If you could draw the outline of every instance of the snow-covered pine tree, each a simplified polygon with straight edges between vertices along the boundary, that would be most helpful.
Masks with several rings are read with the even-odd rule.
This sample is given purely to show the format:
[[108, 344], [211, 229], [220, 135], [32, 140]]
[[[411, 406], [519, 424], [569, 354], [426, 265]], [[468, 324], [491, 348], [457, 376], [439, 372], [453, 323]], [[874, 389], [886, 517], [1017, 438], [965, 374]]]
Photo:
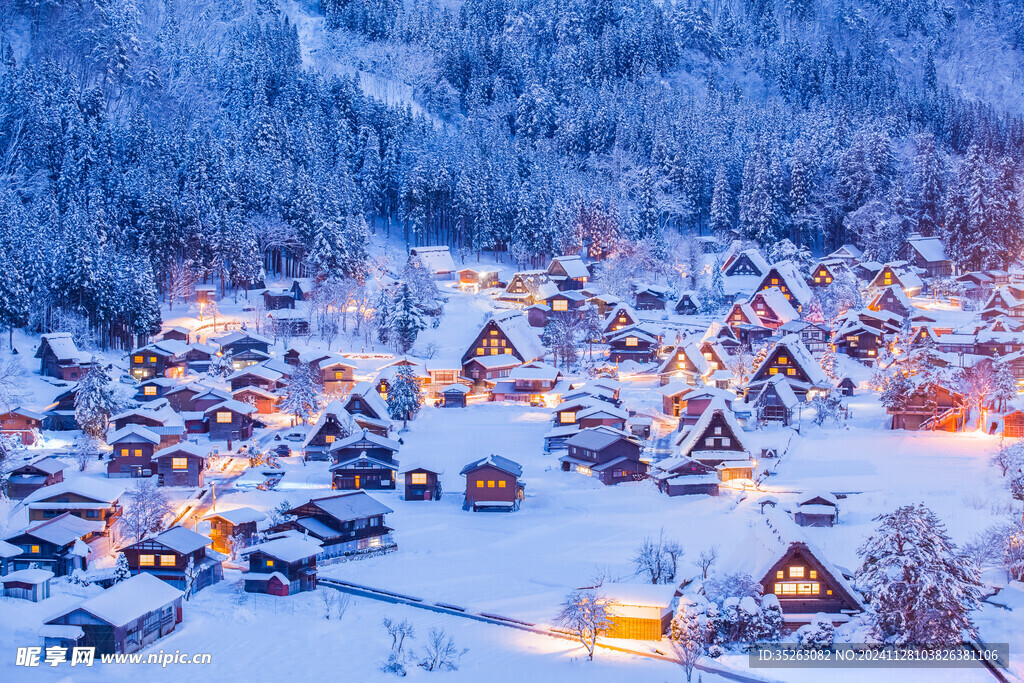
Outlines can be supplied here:
[[117, 558], [114, 571], [113, 583], [119, 583], [131, 577], [131, 573], [126, 555], [122, 552], [117, 553]]
[[916, 228], [918, 232], [925, 236], [937, 235], [943, 219], [943, 170], [941, 161], [936, 152], [934, 135], [927, 133], [917, 136], [916, 141], [917, 146], [913, 169], [916, 192], [913, 201]]
[[377, 338], [378, 342], [385, 345], [389, 343], [392, 338], [392, 329], [394, 317], [394, 302], [386, 290], [382, 289], [379, 294], [374, 312], [374, 326], [377, 331]]
[[1008, 402], [1012, 400], [1017, 396], [1018, 388], [1017, 381], [1011, 365], [1007, 362], [1001, 360], [997, 354], [994, 359], [994, 368], [995, 372], [994, 387], [992, 398], [998, 402], [998, 410], [1005, 410]]
[[392, 339], [398, 352], [404, 354], [414, 345], [419, 333], [426, 328], [420, 307], [408, 284], [403, 282], [400, 287], [395, 302], [395, 312], [392, 324]]
[[710, 211], [710, 228], [713, 234], [722, 239], [726, 239], [733, 227], [732, 192], [724, 164], [720, 164], [716, 172]]
[[118, 405], [113, 393], [108, 375], [99, 360], [94, 357], [92, 366], [78, 385], [78, 390], [75, 396], [75, 421], [87, 436], [98, 439], [105, 437], [110, 416], [116, 412]]
[[403, 424], [403, 431], [407, 426], [407, 422], [421, 407], [420, 389], [411, 370], [408, 366], [402, 366], [397, 371], [389, 386], [387, 401], [389, 416], [395, 420], [401, 420]]
[[980, 608], [981, 586], [976, 565], [952, 543], [941, 520], [926, 506], [919, 504], [903, 506], [874, 518], [879, 525], [857, 551], [863, 562], [857, 573], [857, 584], [869, 602], [870, 617], [877, 636], [885, 642], [933, 647], [958, 645], [978, 635], [970, 613]]
[[705, 617], [686, 604], [681, 604], [677, 610], [671, 622], [669, 636], [676, 661], [682, 666], [688, 683], [692, 680], [692, 671], [702, 656], [707, 643]]
[[280, 406], [281, 411], [292, 416], [304, 424], [308, 423], [310, 419], [320, 407], [320, 388], [317, 376], [307, 363], [299, 363], [296, 367], [285, 390], [283, 399]]

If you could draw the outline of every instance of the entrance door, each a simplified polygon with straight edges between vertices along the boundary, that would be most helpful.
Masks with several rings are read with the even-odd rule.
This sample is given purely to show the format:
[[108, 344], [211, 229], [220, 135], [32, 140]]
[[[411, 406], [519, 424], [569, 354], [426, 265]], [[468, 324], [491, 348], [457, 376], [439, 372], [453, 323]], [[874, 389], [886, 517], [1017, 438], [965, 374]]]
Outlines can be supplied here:
[[361, 479], [361, 475], [355, 475], [354, 480], [354, 487], [357, 489], [361, 488], [360, 487]]
[[428, 490], [425, 490], [423, 496], [423, 500], [428, 501], [432, 500], [432, 493], [430, 489], [426, 489]]

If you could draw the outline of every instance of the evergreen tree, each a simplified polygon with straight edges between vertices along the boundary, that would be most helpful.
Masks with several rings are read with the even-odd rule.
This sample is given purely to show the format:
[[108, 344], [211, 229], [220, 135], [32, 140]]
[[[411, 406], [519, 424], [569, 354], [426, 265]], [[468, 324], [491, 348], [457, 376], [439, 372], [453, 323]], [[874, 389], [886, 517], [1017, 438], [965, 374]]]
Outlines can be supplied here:
[[920, 504], [903, 506], [874, 518], [879, 525], [857, 551], [863, 563], [857, 573], [857, 581], [869, 603], [872, 622], [878, 636], [886, 642], [934, 647], [959, 645], [978, 636], [970, 613], [980, 608], [981, 590], [977, 566], [950, 541], [943, 524], [931, 510]]
[[293, 373], [284, 392], [284, 396], [280, 406], [281, 411], [306, 424], [320, 407], [320, 389], [317, 376], [308, 364], [300, 362]]
[[122, 552], [118, 552], [114, 572], [113, 583], [119, 583], [131, 577], [131, 573], [126, 555]]
[[922, 134], [916, 138], [917, 147], [914, 162], [914, 177], [916, 192], [913, 203], [916, 230], [924, 236], [931, 236], [939, 234], [943, 219], [943, 172], [941, 162], [936, 152], [934, 135]]
[[392, 337], [392, 330], [394, 318], [394, 302], [387, 292], [388, 291], [382, 289], [378, 297], [374, 313], [374, 326], [377, 331], [377, 336], [378, 342], [385, 345], [389, 343]]
[[411, 369], [407, 366], [402, 366], [397, 371], [389, 386], [387, 401], [389, 416], [395, 420], [401, 420], [403, 424], [403, 431], [407, 426], [407, 421], [421, 408], [421, 401], [420, 390]]
[[75, 420], [79, 427], [87, 436], [98, 439], [105, 437], [110, 417], [117, 411], [118, 405], [113, 393], [109, 377], [97, 359], [93, 358], [93, 364], [78, 385], [78, 390], [75, 396]]
[[710, 210], [710, 226], [712, 233], [722, 239], [726, 239], [733, 227], [733, 215], [731, 189], [725, 169], [724, 164], [720, 164], [716, 172], [712, 200]]
[[426, 326], [423, 320], [419, 304], [414, 297], [406, 283], [402, 283], [395, 304], [395, 312], [392, 324], [392, 339], [399, 353], [406, 353], [414, 344], [418, 335]]

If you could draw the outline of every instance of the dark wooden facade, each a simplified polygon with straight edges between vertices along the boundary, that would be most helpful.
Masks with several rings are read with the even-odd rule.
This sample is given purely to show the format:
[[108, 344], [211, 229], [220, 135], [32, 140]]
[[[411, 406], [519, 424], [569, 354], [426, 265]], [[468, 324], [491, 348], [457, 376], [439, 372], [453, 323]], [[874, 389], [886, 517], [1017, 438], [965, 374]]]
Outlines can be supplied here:
[[819, 613], [830, 615], [848, 614], [861, 611], [862, 607], [858, 599], [849, 592], [838, 577], [813, 554], [805, 543], [791, 543], [786, 552], [760, 580], [765, 594], [773, 594], [778, 598], [784, 615], [813, 615]]
[[439, 479], [439, 473], [425, 468], [420, 467], [409, 470], [403, 473], [404, 485], [404, 499], [408, 501], [417, 500], [432, 501], [441, 500], [442, 489]]

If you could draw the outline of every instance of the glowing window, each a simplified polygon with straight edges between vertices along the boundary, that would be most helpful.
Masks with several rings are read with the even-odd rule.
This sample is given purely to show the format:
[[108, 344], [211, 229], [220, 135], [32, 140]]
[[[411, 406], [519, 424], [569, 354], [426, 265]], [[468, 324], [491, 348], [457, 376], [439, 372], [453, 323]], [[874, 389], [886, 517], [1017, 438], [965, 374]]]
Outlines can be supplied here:
[[149, 396], [155, 396], [157, 393], [157, 386], [153, 385], [149, 385], [144, 387], [143, 391], [144, 395]]
[[155, 555], [149, 554], [139, 554], [139, 562], [140, 566], [155, 566]]
[[325, 442], [328, 444], [334, 443], [336, 439], [335, 435], [326, 435], [325, 438]]
[[129, 455], [129, 450], [126, 448], [122, 448], [120, 452], [122, 457], [128, 457]]
[[796, 593], [802, 595], [817, 595], [820, 591], [819, 583], [798, 583]]
[[788, 363], [788, 358], [784, 356], [780, 356], [778, 359], [778, 363], [784, 365]]
[[139, 355], [135, 355], [133, 359], [133, 363], [140, 364], [144, 362], [143, 356]]
[[772, 278], [771, 283], [774, 285], [778, 285], [779, 283], [779, 282], [778, 278]]
[[576, 413], [569, 411], [563, 411], [560, 415], [560, 422], [564, 424], [572, 424], [576, 422]]
[[184, 457], [176, 457], [172, 459], [172, 470], [188, 470], [188, 459]]
[[494, 488], [495, 486], [495, 481], [493, 480], [488, 480], [487, 483], [487, 488]]
[[477, 480], [476, 483], [476, 488], [483, 488], [484, 486], [484, 481], [482, 480]]
[[157, 362], [157, 358], [154, 356], [150, 356], [149, 361], [151, 363], [155, 363]]
[[227, 411], [223, 411], [221, 412], [217, 412], [216, 417], [216, 422], [222, 424], [230, 424], [232, 421], [232, 413]]
[[492, 336], [497, 336], [498, 332], [497, 330], [490, 330], [489, 334]]
[[426, 473], [411, 473], [411, 484], [416, 485], [425, 485], [427, 482], [427, 477]]
[[30, 553], [33, 554], [39, 554], [40, 552], [40, 546], [38, 545], [32, 545], [30, 549]]
[[794, 376], [796, 374], [796, 370], [793, 368], [788, 368], [787, 367], [786, 374], [790, 376]]
[[335, 371], [334, 374], [334, 379], [337, 380], [343, 380], [344, 378], [344, 372], [342, 371]]
[[769, 373], [770, 375], [774, 375], [778, 373], [778, 369], [773, 367], [769, 369]]
[[627, 337], [624, 344], [628, 347], [634, 347], [638, 346], [638, 338], [634, 337]]
[[495, 348], [491, 348], [490, 351], [490, 355], [498, 355], [499, 351], [499, 349]]
[[498, 487], [501, 488], [506, 488], [506, 483], [508, 483], [504, 480], [499, 480], [498, 483]]
[[478, 347], [476, 350], [476, 355], [484, 355], [485, 351], [483, 348]]
[[274, 565], [274, 560], [270, 559], [266, 559], [268, 560], [265, 560], [265, 566], [268, 567], [273, 567]]
[[821, 278], [819, 277], [815, 277], [814, 280], [816, 283], [820, 283], [821, 282]]
[[511, 354], [512, 352], [511, 348], [505, 348], [503, 351], [504, 354]]
[[553, 300], [552, 303], [552, 309], [555, 311], [568, 311], [568, 304], [567, 300]]
[[803, 578], [805, 575], [805, 568], [802, 566], [793, 566], [789, 568], [789, 578]]
[[133, 453], [134, 457], [142, 457], [142, 450], [140, 449], [134, 449]]
[[784, 571], [779, 569], [776, 573], [776, 578], [781, 579], [785, 578], [784, 577]]
[[160, 555], [160, 566], [174, 566], [176, 563], [176, 559], [174, 555]]
[[814, 579], [818, 578], [817, 577], [817, 571], [812, 569], [809, 573], [809, 578]]

